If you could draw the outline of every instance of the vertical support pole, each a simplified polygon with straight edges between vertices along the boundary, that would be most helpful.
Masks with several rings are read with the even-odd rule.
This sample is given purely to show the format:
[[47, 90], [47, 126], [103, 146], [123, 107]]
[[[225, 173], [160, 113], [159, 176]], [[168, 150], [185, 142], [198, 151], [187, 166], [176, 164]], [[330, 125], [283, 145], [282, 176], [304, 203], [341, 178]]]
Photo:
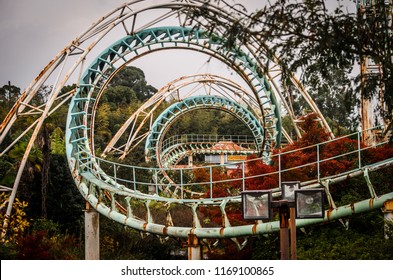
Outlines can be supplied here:
[[289, 228], [288, 230], [289, 222], [289, 209], [288, 204], [284, 203], [279, 207], [280, 225], [280, 242], [281, 260], [288, 260], [289, 258]]
[[[366, 55], [362, 54], [360, 64], [360, 73], [361, 77], [360, 86], [360, 105], [361, 127], [362, 131], [363, 129], [362, 139], [361, 139], [363, 143], [369, 146], [373, 146], [373, 135], [371, 130], [372, 126], [373, 113], [372, 110], [372, 102], [365, 92], [367, 70], [367, 66], [369, 59]], [[359, 8], [359, 17], [364, 17], [365, 12], [365, 8], [363, 2]]]
[[317, 174], [318, 182], [320, 182], [320, 146], [318, 143], [316, 147], [317, 147]]
[[212, 167], [211, 165], [209, 169], [210, 173], [210, 197], [212, 200], [213, 196], [213, 176], [212, 171]]
[[278, 178], [279, 180], [278, 185], [281, 186], [282, 182], [281, 167], [281, 153], [279, 153], [278, 156], [278, 172], [279, 178]]
[[136, 191], [137, 187], [136, 189], [136, 180], [135, 167], [132, 167], [133, 172], [132, 170], [133, 178], [134, 191]]
[[385, 239], [393, 239], [393, 200], [389, 200], [384, 203], [383, 214], [384, 212], [384, 222], [385, 220], [384, 229], [384, 235]]
[[148, 186], [148, 194], [152, 195], [157, 194], [158, 194], [157, 189], [158, 189], [157, 180], [158, 182], [158, 177], [157, 170], [155, 169], [153, 169], [154, 173], [153, 175], [154, 185], [150, 184]]
[[224, 165], [225, 163], [225, 154], [220, 154], [220, 165]]
[[375, 145], [374, 140], [373, 134], [371, 129], [373, 125], [372, 120], [372, 101], [370, 100], [366, 97], [362, 96], [361, 101], [361, 126], [363, 131], [362, 136], [362, 142], [367, 145], [370, 146]]
[[245, 163], [243, 160], [242, 165], [242, 191], [245, 191]]
[[188, 237], [187, 241], [188, 253], [188, 260], [201, 260], [202, 258], [202, 246], [201, 246], [197, 237], [195, 234], [189, 234]]
[[188, 156], [188, 167], [193, 167], [193, 155], [192, 154]]
[[297, 248], [296, 235], [296, 221], [295, 208], [291, 207], [290, 210], [290, 238], [291, 242], [290, 246], [291, 250], [291, 258], [292, 260], [296, 260], [297, 258], [297, 251], [296, 246]]
[[[358, 135], [358, 167], [359, 169], [362, 168], [361, 157], [361, 137], [360, 133], [362, 132], [359, 132]], [[362, 135], [364, 135], [365, 131], [364, 131]]]
[[155, 169], [155, 193], [153, 193], [158, 195], [158, 171], [159, 170]]
[[114, 176], [114, 180], [116, 184], [117, 182], [117, 170], [116, 163], [114, 163], [113, 168]]
[[180, 181], [181, 191], [181, 199], [184, 199], [184, 192], [183, 177], [183, 169], [180, 169], [180, 177], [181, 183]]
[[86, 202], [85, 219], [85, 260], [99, 260], [100, 257], [99, 252], [99, 215], [97, 211], [93, 208], [91, 206], [88, 202]]

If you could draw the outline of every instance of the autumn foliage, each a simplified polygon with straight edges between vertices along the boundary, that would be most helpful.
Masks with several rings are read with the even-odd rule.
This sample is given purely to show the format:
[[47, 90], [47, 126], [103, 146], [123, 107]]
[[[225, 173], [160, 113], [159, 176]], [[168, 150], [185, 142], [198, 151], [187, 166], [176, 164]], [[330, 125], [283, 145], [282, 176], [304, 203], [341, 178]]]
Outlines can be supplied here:
[[[27, 230], [30, 225], [26, 215], [25, 210], [28, 205], [27, 201], [20, 201], [17, 197], [13, 204], [13, 211], [11, 216], [9, 222], [7, 230], [8, 230], [5, 241], [5, 243], [9, 243], [9, 242], [18, 244], [20, 237], [24, 235], [25, 231]], [[2, 192], [0, 195], [0, 202], [1, 206], [0, 210], [0, 230], [3, 231], [3, 222], [6, 216], [6, 211], [9, 201], [10, 197], [9, 193]]]
[[[320, 178], [339, 174], [359, 168], [359, 160], [362, 166], [381, 161], [385, 159], [393, 157], [393, 147], [389, 144], [380, 147], [370, 148], [358, 140], [357, 134], [351, 137], [343, 137], [330, 141], [329, 134], [320, 125], [319, 121], [317, 121], [315, 115], [311, 114], [304, 118], [301, 127], [305, 132], [301, 139], [275, 153], [280, 153], [280, 160], [281, 170], [288, 170], [282, 173], [282, 180], [294, 180], [303, 181], [314, 180], [318, 178], [318, 170]], [[278, 155], [273, 159], [275, 167], [279, 165]]]
[[[267, 164], [255, 156], [250, 156], [244, 164], [246, 179], [242, 179], [243, 171], [240, 165], [236, 171], [228, 172], [223, 168], [212, 168], [212, 175], [213, 180], [212, 191], [207, 187], [207, 197], [219, 198], [240, 194], [244, 186], [245, 190], [266, 190], [279, 187], [278, 169], [282, 170], [281, 181], [306, 181], [315, 180], [319, 178], [340, 174], [359, 168], [359, 159], [363, 166], [393, 157], [393, 146], [389, 144], [371, 149], [359, 142], [356, 134], [352, 137], [343, 137], [330, 141], [330, 135], [321, 126], [315, 115], [311, 114], [302, 119], [301, 127], [305, 132], [299, 140], [279, 150], [274, 151], [271, 164]], [[206, 226], [222, 226], [223, 218], [220, 208], [211, 206], [200, 209], [200, 215]], [[224, 208], [231, 225], [243, 223], [241, 208], [228, 205]], [[197, 169], [194, 178], [200, 182], [209, 182], [210, 174], [208, 169]]]

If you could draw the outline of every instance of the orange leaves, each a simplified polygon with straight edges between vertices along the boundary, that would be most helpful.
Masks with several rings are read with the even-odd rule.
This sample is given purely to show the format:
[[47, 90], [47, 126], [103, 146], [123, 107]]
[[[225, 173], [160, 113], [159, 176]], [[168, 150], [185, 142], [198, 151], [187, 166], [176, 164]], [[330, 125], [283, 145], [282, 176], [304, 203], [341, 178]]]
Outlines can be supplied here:
[[269, 165], [265, 164], [261, 159], [256, 159], [256, 156], [251, 156], [246, 164], [247, 170], [247, 178], [245, 182], [247, 190], [266, 190], [274, 188], [278, 186], [278, 175], [273, 173], [277, 171], [276, 167]]
[[366, 164], [374, 163], [388, 159], [393, 157], [393, 143], [389, 143], [371, 150], [365, 155], [365, 160]]
[[[306, 115], [302, 120], [301, 127], [305, 132], [301, 139], [293, 144], [289, 145], [280, 151], [281, 170], [288, 170], [282, 173], [282, 180], [296, 180], [305, 181], [317, 179], [318, 175], [324, 177], [342, 173], [353, 169], [357, 167], [359, 155], [358, 150], [358, 143], [357, 139], [341, 138], [328, 143], [329, 133], [320, 126], [315, 114]], [[275, 165], [278, 165], [278, 159], [274, 158]]]
[[314, 112], [313, 114], [309, 114], [301, 118], [300, 119], [300, 124], [299, 122], [301, 129], [305, 132], [300, 140], [295, 145], [299, 147], [306, 147], [323, 142], [329, 140], [329, 133], [323, 130], [320, 124], [317, 116]]

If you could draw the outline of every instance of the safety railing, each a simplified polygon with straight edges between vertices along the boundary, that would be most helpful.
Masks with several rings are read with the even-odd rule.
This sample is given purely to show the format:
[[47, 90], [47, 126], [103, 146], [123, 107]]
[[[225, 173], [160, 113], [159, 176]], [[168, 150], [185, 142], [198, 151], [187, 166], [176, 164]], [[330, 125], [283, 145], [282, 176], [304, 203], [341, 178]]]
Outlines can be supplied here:
[[[132, 166], [92, 156], [89, 152], [80, 147], [80, 151], [77, 155], [79, 173], [91, 172], [107, 183], [119, 188], [148, 195], [168, 197], [167, 189], [174, 188], [177, 198], [184, 199], [194, 199], [190, 193], [202, 193], [206, 194], [200, 199], [221, 199], [238, 196], [240, 192], [251, 188], [255, 188], [255, 184], [261, 184], [269, 180], [277, 183], [277, 187], [272, 189], [277, 192], [282, 181], [298, 179], [303, 182], [316, 182], [358, 171], [375, 163], [367, 157], [367, 153], [372, 153], [375, 148], [387, 144], [387, 140], [379, 142], [371, 146], [365, 146], [361, 144], [362, 132], [357, 132], [352, 134], [310, 146], [294, 150], [281, 152], [272, 156], [271, 172], [262, 173], [250, 172], [250, 167], [263, 163], [262, 159], [257, 158], [239, 162], [234, 170], [233, 164], [202, 166], [187, 168], [163, 168]], [[168, 180], [163, 179], [163, 174], [170, 177], [172, 183], [168, 185]], [[305, 155], [306, 160], [299, 161], [299, 157]], [[173, 137], [174, 141], [181, 141]], [[203, 139], [215, 139], [207, 137]], [[191, 137], [187, 139], [195, 139]]]
[[183, 134], [181, 135], [176, 135], [169, 137], [163, 141], [162, 146], [162, 150], [166, 150], [171, 147], [175, 145], [181, 144], [198, 143], [216, 143], [224, 141], [225, 142], [232, 142], [236, 144], [245, 144], [250, 145], [255, 144], [255, 138], [251, 135], [224, 135], [202, 134]]

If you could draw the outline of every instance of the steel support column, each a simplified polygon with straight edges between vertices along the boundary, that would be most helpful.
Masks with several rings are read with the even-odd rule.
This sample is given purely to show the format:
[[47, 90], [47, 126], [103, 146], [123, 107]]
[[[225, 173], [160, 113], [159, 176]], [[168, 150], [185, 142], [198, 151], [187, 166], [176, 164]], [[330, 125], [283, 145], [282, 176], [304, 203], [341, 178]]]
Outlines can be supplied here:
[[85, 216], [85, 260], [100, 260], [99, 237], [99, 214], [87, 201], [86, 205]]
[[199, 240], [195, 234], [189, 234], [188, 237], [187, 241], [188, 253], [188, 260], [201, 260], [202, 258], [202, 247], [199, 242]]
[[393, 239], [393, 200], [389, 200], [384, 203], [384, 205], [383, 210], [385, 223], [384, 228], [384, 233], [385, 239]]
[[290, 231], [290, 235], [291, 245], [290, 243], [291, 251], [291, 258], [292, 260], [296, 260], [297, 258], [297, 253], [296, 246], [297, 248], [296, 235], [296, 219], [295, 208], [290, 208], [290, 219], [289, 223]]
[[289, 218], [289, 207], [285, 205], [286, 206], [282, 206], [279, 208], [280, 224], [280, 250], [281, 260], [288, 260], [289, 258], [289, 227], [288, 229], [289, 223], [288, 224]]

